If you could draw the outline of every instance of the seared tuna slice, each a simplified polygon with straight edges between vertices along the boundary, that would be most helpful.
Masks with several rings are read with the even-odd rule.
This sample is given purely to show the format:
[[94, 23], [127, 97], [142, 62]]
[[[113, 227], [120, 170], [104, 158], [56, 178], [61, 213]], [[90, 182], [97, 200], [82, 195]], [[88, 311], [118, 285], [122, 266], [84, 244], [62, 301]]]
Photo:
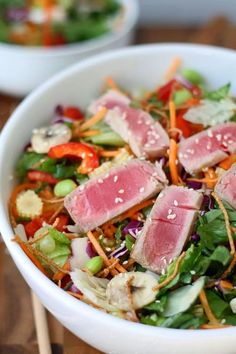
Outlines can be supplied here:
[[165, 271], [168, 265], [175, 257], [179, 256], [187, 240], [191, 233], [193, 225], [196, 219], [198, 211], [201, 205], [203, 197], [200, 193], [183, 187], [171, 186], [165, 188], [159, 195], [148, 218], [145, 223], [132, 251], [131, 256], [144, 267], [161, 274]]
[[167, 134], [161, 125], [152, 118], [150, 114], [140, 109], [131, 108], [129, 105], [130, 99], [120, 93], [111, 90], [90, 106], [90, 112], [95, 113], [100, 107], [104, 106], [109, 109], [105, 119], [106, 123], [129, 144], [134, 154], [139, 157], [144, 156], [148, 158], [154, 158], [162, 156], [165, 153], [169, 146], [169, 139]]
[[157, 194], [167, 182], [166, 177], [160, 166], [151, 164], [150, 162], [134, 159], [121, 166], [112, 168], [109, 173], [100, 175], [97, 177], [80, 186], [66, 197], [64, 204], [69, 213], [76, 224], [74, 230], [81, 232], [85, 232], [93, 229], [101, 225], [107, 221], [122, 213], [138, 203]]
[[215, 190], [219, 197], [228, 203], [234, 208], [236, 209], [236, 164], [234, 164], [229, 170], [224, 173], [218, 182], [215, 187]]
[[180, 163], [182, 164], [186, 171], [192, 174], [199, 172], [204, 168], [213, 166], [221, 161], [226, 158], [228, 154], [232, 154], [236, 152], [236, 123], [232, 122], [221, 124], [199, 133], [194, 135], [193, 136], [182, 141], [179, 146], [179, 150], [178, 155]]

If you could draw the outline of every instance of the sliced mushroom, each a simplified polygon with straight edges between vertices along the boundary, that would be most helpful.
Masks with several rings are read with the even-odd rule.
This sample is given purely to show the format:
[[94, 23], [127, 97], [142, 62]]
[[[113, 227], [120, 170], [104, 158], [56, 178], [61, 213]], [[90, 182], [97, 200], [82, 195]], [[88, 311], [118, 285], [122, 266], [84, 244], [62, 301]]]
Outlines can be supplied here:
[[109, 283], [106, 290], [106, 294], [110, 304], [121, 310], [127, 311], [134, 310], [141, 308], [155, 300], [157, 292], [154, 288], [157, 284], [157, 280], [151, 275], [143, 272], [129, 272], [125, 273], [122, 273], [114, 277]]
[[31, 142], [33, 150], [38, 153], [47, 153], [51, 147], [61, 144], [66, 143], [71, 140], [72, 134], [71, 129], [66, 125], [62, 123], [58, 123], [53, 125], [36, 129], [33, 131], [33, 135], [31, 139]]
[[71, 277], [72, 280], [76, 287], [83, 293], [84, 297], [90, 301], [94, 304], [104, 309], [109, 312], [117, 311], [116, 310], [116, 308], [115, 308], [109, 304], [106, 295], [106, 289], [109, 282], [109, 280], [88, 275], [88, 274], [78, 269], [74, 269], [76, 270], [70, 273]]

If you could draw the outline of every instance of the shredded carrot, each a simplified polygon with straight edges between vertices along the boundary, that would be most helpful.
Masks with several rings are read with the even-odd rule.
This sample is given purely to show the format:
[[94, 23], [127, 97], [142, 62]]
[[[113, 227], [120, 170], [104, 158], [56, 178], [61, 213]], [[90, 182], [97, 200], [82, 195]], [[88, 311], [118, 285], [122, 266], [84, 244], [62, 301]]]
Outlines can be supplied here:
[[126, 270], [132, 266], [135, 262], [135, 260], [131, 258], [130, 257], [127, 263], [127, 264], [122, 263], [124, 264], [123, 265]]
[[[62, 280], [65, 277], [66, 273], [60, 271], [56, 273], [55, 273], [53, 277], [53, 280], [58, 281]], [[67, 261], [62, 268], [63, 270], [70, 271], [70, 265], [69, 261]]]
[[212, 168], [208, 168], [208, 169], [205, 173], [206, 182], [205, 182], [208, 188], [209, 188], [213, 189], [218, 180], [217, 176], [214, 169]]
[[120, 222], [126, 219], [131, 217], [139, 211], [147, 207], [152, 205], [153, 204], [155, 200], [153, 199], [148, 199], [150, 200], [146, 200], [136, 205], [130, 209], [126, 212], [117, 217], [110, 221], [111, 222], [113, 223]]
[[236, 264], [236, 254], [234, 254], [233, 258], [229, 266], [225, 271], [221, 277], [223, 279], [225, 279], [232, 271]]
[[56, 198], [50, 199], [42, 198], [42, 200], [44, 203], [51, 204], [56, 204], [63, 203], [64, 201], [64, 197], [62, 198]]
[[204, 290], [201, 290], [200, 295], [199, 293], [199, 298], [205, 313], [210, 323], [210, 324], [219, 325], [219, 323], [215, 316], [214, 315], [210, 307], [207, 299], [206, 294]]
[[22, 241], [18, 235], [16, 235], [15, 238], [15, 240], [19, 245], [24, 252], [38, 269], [44, 274], [47, 276], [48, 276], [46, 271], [37, 258], [32, 252], [30, 247], [28, 247], [28, 245]]
[[225, 221], [226, 228], [229, 241], [231, 252], [232, 255], [236, 254], [235, 253], [235, 249], [234, 240], [232, 236], [232, 232], [230, 224], [229, 217], [227, 211], [224, 206], [218, 195], [214, 192], [211, 193], [211, 194], [218, 204], [223, 214]]
[[58, 215], [58, 214], [62, 213], [61, 212], [64, 208], [64, 204], [63, 204], [59, 205], [59, 206], [51, 217], [50, 216], [49, 223], [51, 224]]
[[220, 280], [219, 284], [220, 286], [221, 287], [225, 289], [229, 289], [230, 290], [234, 288], [233, 284], [231, 282], [224, 280]]
[[172, 129], [176, 128], [176, 107], [174, 101], [170, 100], [169, 103], [170, 119], [170, 129]]
[[109, 76], [105, 79], [106, 83], [106, 84], [110, 89], [121, 92], [120, 88], [119, 87], [112, 77], [110, 76]]
[[184, 258], [186, 254], [186, 252], [182, 252], [182, 253], [177, 260], [175, 266], [175, 268], [172, 274], [164, 280], [164, 281], [153, 288], [154, 291], [157, 291], [169, 284], [176, 276], [178, 274], [181, 263]]
[[103, 107], [94, 115], [94, 116], [87, 120], [81, 125], [80, 126], [80, 130], [81, 132], [86, 130], [100, 121], [104, 118], [107, 112], [107, 108]]
[[112, 263], [107, 267], [103, 269], [103, 270], [96, 274], [97, 277], [103, 277], [101, 278], [105, 277], [103, 278], [107, 277], [110, 272], [111, 269], [115, 268], [115, 266], [119, 263], [119, 259], [115, 259], [114, 262], [112, 259]]
[[80, 300], [83, 300], [84, 299], [83, 295], [75, 293], [71, 291], [66, 291], [67, 293], [71, 295]]
[[170, 170], [171, 178], [173, 184], [178, 185], [179, 183], [179, 179], [177, 167], [177, 153], [178, 149], [176, 141], [174, 139], [170, 139], [170, 143], [169, 160], [169, 166]]
[[175, 57], [172, 62], [168, 69], [167, 70], [165, 74], [165, 79], [168, 81], [169, 80], [175, 75], [181, 64], [181, 59], [179, 57]]
[[220, 329], [230, 327], [232, 327], [232, 325], [226, 325], [218, 323], [219, 324], [204, 324], [199, 327], [202, 329], [208, 330], [213, 329]]
[[219, 167], [225, 170], [228, 170], [232, 165], [232, 164], [236, 162], [236, 155], [231, 155], [229, 156], [225, 159], [219, 163]]
[[187, 178], [188, 181], [194, 181], [196, 182], [207, 183], [205, 184], [210, 183], [214, 183], [216, 184], [218, 180], [218, 178], [213, 179], [207, 178]]
[[119, 264], [121, 263], [117, 263], [115, 266], [117, 270], [121, 273], [125, 273], [126, 271], [126, 269], [121, 265]]
[[[97, 253], [103, 260], [106, 267], [108, 267], [110, 266], [110, 262], [107, 256], [103, 250], [99, 243], [93, 234], [92, 231], [88, 231], [87, 234], [88, 237], [93, 246]], [[118, 274], [118, 273], [115, 269], [111, 269], [111, 273], [113, 276]]]
[[78, 134], [80, 138], [81, 137], [89, 137], [98, 135], [102, 132], [99, 130], [88, 130], [90, 131], [81, 132]]
[[115, 157], [119, 155], [120, 154], [120, 150], [101, 150], [103, 149], [99, 150], [99, 156], [104, 157]]

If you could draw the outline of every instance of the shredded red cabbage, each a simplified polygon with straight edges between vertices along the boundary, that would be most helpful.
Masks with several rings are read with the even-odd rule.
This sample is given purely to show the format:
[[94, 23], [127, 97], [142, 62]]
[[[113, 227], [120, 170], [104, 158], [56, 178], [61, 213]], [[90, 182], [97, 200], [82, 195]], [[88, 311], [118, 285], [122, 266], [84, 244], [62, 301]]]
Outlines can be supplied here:
[[89, 240], [87, 243], [86, 251], [87, 255], [91, 258], [95, 257], [97, 254], [94, 249], [92, 244]]

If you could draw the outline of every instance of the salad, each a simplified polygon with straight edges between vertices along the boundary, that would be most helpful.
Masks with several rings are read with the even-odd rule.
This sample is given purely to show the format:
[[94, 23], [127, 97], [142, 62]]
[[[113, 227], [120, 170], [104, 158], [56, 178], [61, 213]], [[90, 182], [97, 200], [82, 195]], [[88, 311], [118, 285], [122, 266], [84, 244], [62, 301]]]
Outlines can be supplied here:
[[36, 0], [32, 1], [20, 0], [0, 0], [0, 42], [3, 42], [27, 46], [55, 46], [73, 43], [81, 42], [101, 36], [113, 30], [115, 25], [115, 19], [121, 15], [122, 8], [118, 0], [84, 0], [80, 1], [74, 0]]
[[212, 329], [236, 326], [236, 253], [235, 249], [236, 231], [236, 103], [230, 95], [230, 83], [214, 90], [208, 89], [206, 79], [194, 69], [182, 68], [180, 61], [176, 59], [166, 74], [166, 81], [152, 91], [142, 91], [135, 95], [123, 88], [110, 77], [106, 79], [106, 87], [98, 98], [91, 101], [85, 110], [77, 106], [57, 106], [48, 125], [33, 130], [31, 138], [18, 160], [15, 172], [18, 182], [11, 194], [9, 205], [10, 220], [15, 231], [14, 241], [20, 246], [36, 267], [68, 294], [96, 308], [123, 319], [154, 326], [182, 329]]

